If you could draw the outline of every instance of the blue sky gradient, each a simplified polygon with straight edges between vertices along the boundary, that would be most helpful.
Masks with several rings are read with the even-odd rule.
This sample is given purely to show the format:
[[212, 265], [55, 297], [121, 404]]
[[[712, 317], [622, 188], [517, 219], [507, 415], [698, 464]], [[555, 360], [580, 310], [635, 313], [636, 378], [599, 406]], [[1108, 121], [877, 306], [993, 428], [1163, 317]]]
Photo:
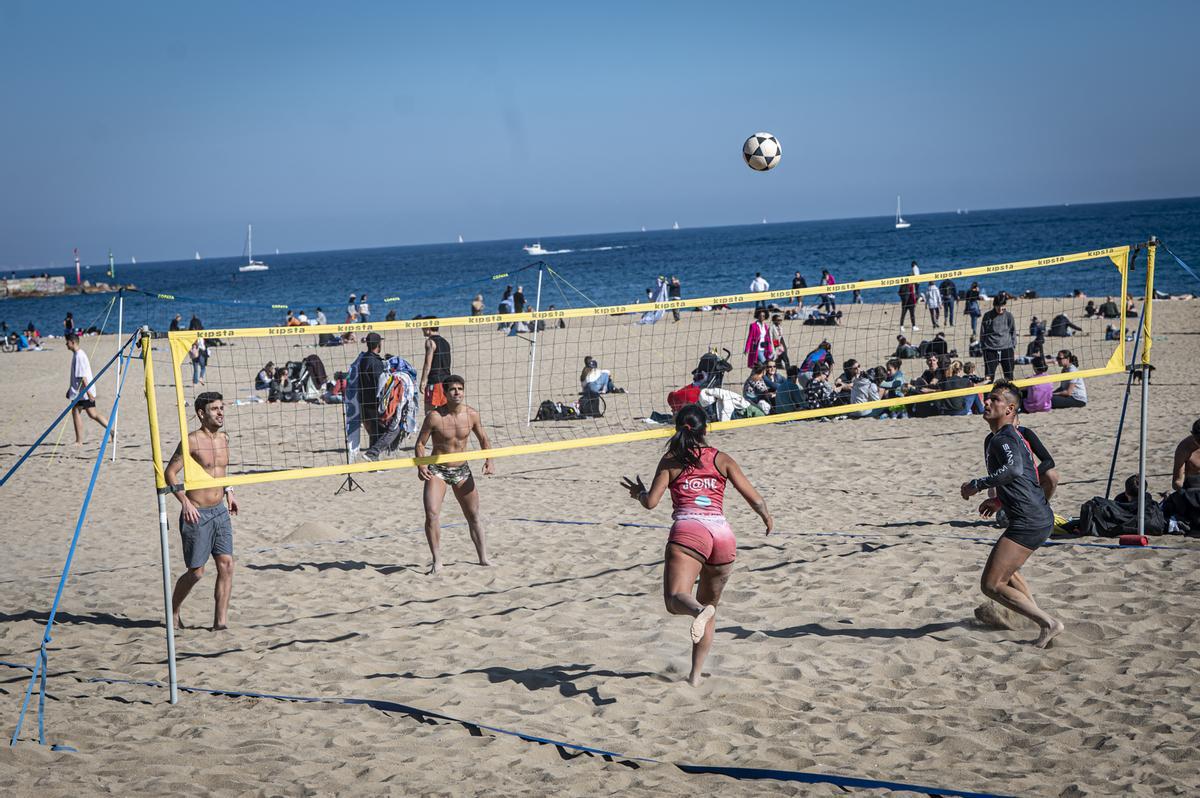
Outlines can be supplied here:
[[[297, 251], [504, 238], [665, 227], [886, 215], [903, 192], [907, 217], [935, 211], [1200, 195], [1200, 103], [1196, 103], [1200, 2], [951, 3], [464, 3], [452, 4], [259, 2], [253, 3], [41, 3], [0, 0], [0, 268], [66, 265], [75, 246], [94, 264], [108, 253], [148, 261], [240, 253], [246, 222], [254, 222], [257, 251]], [[782, 164], [768, 175], [751, 172], [739, 158], [742, 139], [759, 129], [777, 134], [785, 148]]]

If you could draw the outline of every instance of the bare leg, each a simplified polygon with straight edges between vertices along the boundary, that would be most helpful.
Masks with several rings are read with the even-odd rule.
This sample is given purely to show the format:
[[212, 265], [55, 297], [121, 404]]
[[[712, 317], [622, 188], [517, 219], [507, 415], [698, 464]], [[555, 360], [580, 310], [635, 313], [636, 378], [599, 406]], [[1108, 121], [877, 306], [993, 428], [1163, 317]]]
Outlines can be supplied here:
[[440, 514], [446, 491], [446, 483], [438, 477], [432, 477], [424, 483], [423, 498], [425, 514], [425, 532], [431, 552], [432, 558], [429, 574], [437, 574], [441, 568], [441, 564], [439, 552], [440, 546]]
[[714, 608], [714, 612], [706, 621], [701, 639], [694, 643], [692, 651], [692, 666], [688, 681], [693, 687], [698, 686], [702, 676], [702, 668], [711, 648], [715, 625], [715, 608], [719, 603], [720, 597], [733, 569], [733, 563], [717, 566], [705, 565], [701, 571], [699, 587], [697, 593], [697, 598], [700, 603]]
[[470, 536], [477, 552], [479, 564], [484, 567], [492, 565], [487, 557], [486, 546], [486, 535], [483, 527], [479, 509], [479, 496], [473, 476], [465, 482], [453, 487], [454, 493], [468, 523]]
[[[698, 683], [697, 648], [701, 646], [705, 634], [711, 626], [715, 611], [715, 606], [702, 604], [691, 594], [704, 564], [687, 549], [668, 543], [665, 554], [664, 581], [664, 604], [669, 613], [677, 615], [690, 615], [693, 619], [691, 631], [693, 667], [688, 682], [694, 686]], [[711, 643], [711, 634], [708, 642], [699, 658], [701, 665]]]
[[[981, 588], [984, 594], [1006, 607], [1036, 622], [1042, 630], [1034, 645], [1042, 649], [1056, 636], [1063, 631], [1063, 625], [1042, 610], [1031, 597], [1013, 584], [1013, 576], [1033, 551], [1002, 536], [993, 549], [981, 577]], [[1021, 584], [1028, 589], [1022, 578]]]
[[173, 590], [172, 605], [173, 620], [175, 627], [180, 629], [185, 628], [181, 620], [180, 610], [182, 604], [192, 589], [204, 575], [205, 567], [201, 566], [197, 568], [188, 568], [178, 579]]
[[94, 408], [87, 408], [85, 412], [86, 412], [88, 416], [107, 431], [107, 424], [100, 416], [96, 409]]
[[226, 629], [228, 625], [228, 609], [232, 590], [234, 563], [232, 556], [224, 554], [216, 554], [214, 558], [217, 568], [217, 575], [214, 593], [215, 607], [212, 631], [220, 631]]
[[75, 435], [75, 445], [80, 447], [85, 441], [81, 416], [83, 411], [77, 406], [72, 409], [72, 418]]

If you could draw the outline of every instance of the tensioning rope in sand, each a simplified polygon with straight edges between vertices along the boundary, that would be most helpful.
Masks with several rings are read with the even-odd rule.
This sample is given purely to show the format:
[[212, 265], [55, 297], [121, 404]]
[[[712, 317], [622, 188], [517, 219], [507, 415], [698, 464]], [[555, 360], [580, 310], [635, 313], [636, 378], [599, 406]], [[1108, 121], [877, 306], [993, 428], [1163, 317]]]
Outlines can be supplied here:
[[1171, 255], [1176, 261], [1187, 273], [1199, 282], [1200, 282], [1200, 276], [1185, 262], [1165, 245], [1160, 241], [1159, 243], [1167, 253]]
[[74, 556], [110, 437], [107, 431], [112, 427], [123, 389], [124, 381], [128, 374], [128, 364], [134, 349], [127, 344], [118, 354], [128, 348], [123, 366], [121, 382], [118, 386], [104, 435], [95, 461], [63, 568], [62, 573], [48, 617], [39, 651], [25, 695], [10, 745], [15, 745], [20, 733], [30, 700], [34, 683], [40, 677], [40, 685], [38, 707], [38, 735], [40, 744], [45, 745], [44, 720], [44, 710], [46, 687], [47, 648], [51, 640], [51, 631], [69, 574], [71, 564]]
[[[92, 380], [80, 390], [76, 397], [69, 401], [68, 405], [34, 442], [0, 480], [0, 486], [4, 485], [13, 474], [43, 442], [55, 428], [71, 411], [75, 405], [100, 379], [103, 375], [131, 345], [140, 334], [140, 330], [133, 334], [110, 360], [94, 375]], [[108, 435], [106, 426], [105, 439]]]
[[[633, 756], [581, 744], [553, 739], [479, 722], [471, 721], [389, 700], [355, 697], [317, 697], [193, 687], [178, 685], [179, 690], [194, 694], [240, 698], [265, 699], [292, 702], [366, 706], [381, 711], [407, 715], [421, 721], [433, 719], [460, 725], [470, 730], [486, 731], [518, 738], [525, 741], [627, 762], [641, 762], [674, 766], [685, 773], [722, 775], [738, 779], [786, 781], [815, 784], [828, 784], [844, 788], [877, 789], [914, 792], [932, 796], [954, 796], [958, 798], [1007, 798], [999, 794], [919, 785], [902, 782], [794, 770], [669, 762], [649, 757]], [[160, 689], [165, 686], [160, 682], [103, 677], [70, 676], [80, 682], [154, 687]], [[1, 661], [0, 665], [8, 668], [30, 670], [29, 666]], [[58, 750], [75, 750], [59, 746]]]

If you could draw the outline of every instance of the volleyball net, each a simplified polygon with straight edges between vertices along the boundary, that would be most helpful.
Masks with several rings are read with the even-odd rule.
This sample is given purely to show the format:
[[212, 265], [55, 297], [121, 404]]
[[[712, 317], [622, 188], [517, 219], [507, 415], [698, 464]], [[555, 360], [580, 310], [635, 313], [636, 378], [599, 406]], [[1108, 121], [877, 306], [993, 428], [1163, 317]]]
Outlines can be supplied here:
[[[1020, 386], [1062, 382], [1067, 363], [1078, 363], [1070, 378], [1083, 379], [1126, 370], [1126, 342], [1139, 320], [1127, 315], [1130, 247], [1124, 246], [1015, 262], [796, 289], [597, 307], [571, 307], [465, 317], [336, 324], [171, 331], [145, 349], [147, 390], [174, 389], [159, 402], [164, 452], [182, 440], [184, 486], [190, 489], [413, 467], [413, 444], [428, 406], [425, 385], [453, 373], [465, 381], [465, 403], [478, 410], [492, 448], [426, 458], [422, 462], [494, 458], [666, 437], [672, 434], [671, 411], [682, 401], [696, 401], [708, 409], [714, 430], [824, 418], [956, 414], [992, 381], [1010, 372]], [[193, 403], [201, 392], [219, 392], [224, 399], [230, 461], [226, 477], [211, 478], [188, 454], [187, 432], [199, 427]], [[1003, 293], [1014, 334], [1013, 346], [997, 350], [983, 328], [997, 323], [986, 316]], [[1038, 296], [1027, 285], [1080, 286], [1087, 296], [1066, 290]], [[780, 363], [777, 372], [755, 375], [750, 367], [758, 359]], [[366, 350], [367, 336], [379, 338], [378, 363]], [[781, 428], [781, 436], [802, 435], [804, 424]], [[766, 323], [755, 332], [755, 310], [767, 309]], [[424, 368], [427, 344], [436, 352], [431, 369]], [[788, 387], [788, 365], [800, 370]], [[670, 290], [660, 283], [658, 300]]]

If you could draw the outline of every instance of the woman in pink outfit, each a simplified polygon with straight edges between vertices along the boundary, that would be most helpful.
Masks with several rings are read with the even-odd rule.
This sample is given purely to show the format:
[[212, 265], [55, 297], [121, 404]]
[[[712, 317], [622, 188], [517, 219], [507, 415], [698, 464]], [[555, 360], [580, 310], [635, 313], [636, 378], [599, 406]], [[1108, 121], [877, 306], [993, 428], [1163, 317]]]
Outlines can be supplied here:
[[758, 493], [732, 457], [707, 445], [705, 438], [707, 419], [705, 412], [698, 404], [683, 406], [676, 415], [676, 432], [667, 444], [667, 453], [661, 458], [649, 490], [639, 478], [623, 478], [621, 485], [647, 509], [654, 509], [666, 492], [670, 491], [673, 508], [673, 523], [665, 550], [664, 603], [669, 614], [691, 616], [692, 663], [688, 683], [698, 687], [704, 662], [711, 648], [716, 607], [731, 573], [736, 553], [736, 539], [723, 513], [723, 501], [726, 484], [730, 482], [763, 520], [768, 536], [773, 528], [773, 519], [762, 496]]
[[769, 312], [764, 308], [758, 308], [755, 312], [755, 321], [750, 325], [744, 351], [747, 355], [747, 367], [752, 368], [759, 363], [766, 362], [774, 358], [774, 350], [768, 322]]

